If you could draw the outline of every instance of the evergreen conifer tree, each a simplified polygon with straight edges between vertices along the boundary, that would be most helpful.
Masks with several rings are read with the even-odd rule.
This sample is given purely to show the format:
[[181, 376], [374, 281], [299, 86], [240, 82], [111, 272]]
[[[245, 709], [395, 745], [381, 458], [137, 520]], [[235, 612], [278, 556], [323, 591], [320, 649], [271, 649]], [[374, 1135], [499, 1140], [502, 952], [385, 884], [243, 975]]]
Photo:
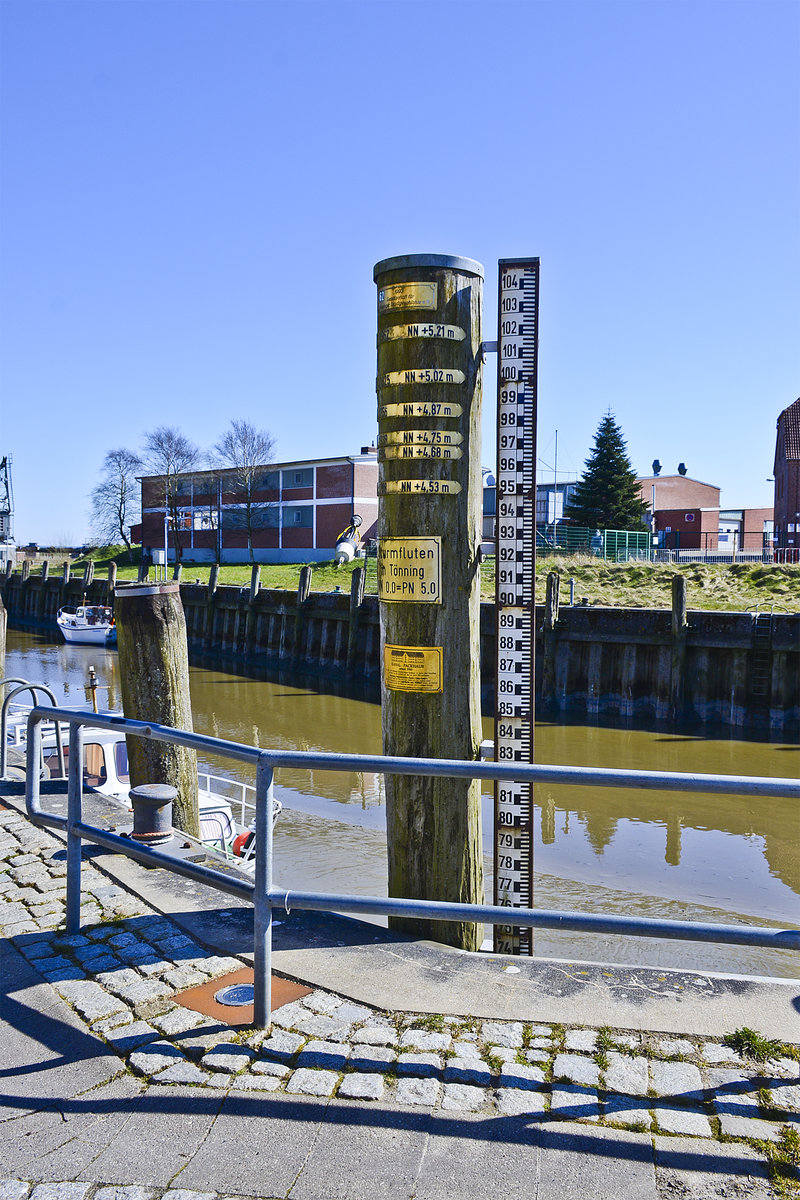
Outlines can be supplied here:
[[643, 531], [642, 517], [648, 508], [643, 501], [627, 451], [625, 439], [610, 410], [598, 425], [594, 446], [585, 464], [584, 472], [565, 511], [566, 518], [577, 525], [594, 529], [607, 529]]

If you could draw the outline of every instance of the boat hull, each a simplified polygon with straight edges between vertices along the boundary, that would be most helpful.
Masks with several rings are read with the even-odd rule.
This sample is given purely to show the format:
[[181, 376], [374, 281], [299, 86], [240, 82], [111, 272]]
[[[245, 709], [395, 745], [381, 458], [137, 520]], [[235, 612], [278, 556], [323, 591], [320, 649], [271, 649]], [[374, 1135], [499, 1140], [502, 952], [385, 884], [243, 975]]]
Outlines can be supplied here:
[[65, 640], [70, 643], [93, 645], [107, 645], [116, 643], [116, 630], [110, 627], [98, 626], [90, 627], [71, 626], [58, 621], [58, 626]]

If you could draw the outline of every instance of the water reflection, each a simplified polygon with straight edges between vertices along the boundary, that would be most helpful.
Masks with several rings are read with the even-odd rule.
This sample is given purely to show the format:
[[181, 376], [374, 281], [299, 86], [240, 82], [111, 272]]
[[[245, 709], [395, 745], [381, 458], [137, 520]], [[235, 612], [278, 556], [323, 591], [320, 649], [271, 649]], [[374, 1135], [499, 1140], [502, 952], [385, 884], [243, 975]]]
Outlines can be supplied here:
[[[800, 911], [800, 859], [797, 802], [775, 799], [542, 785], [536, 789], [535, 895], [538, 906], [727, 922], [738, 920], [795, 925]], [[369, 772], [341, 773], [292, 768], [277, 773], [277, 791], [286, 809], [276, 837], [276, 876], [283, 885], [386, 894], [383, 777]], [[277, 680], [251, 679], [193, 665], [190, 678], [195, 730], [263, 748], [381, 753], [380, 709], [376, 704]], [[643, 730], [547, 723], [536, 726], [537, 762], [739, 775], [792, 776], [798, 750], [796, 745], [679, 735]], [[116, 653], [105, 649], [50, 644], [39, 636], [10, 631], [6, 672], [49, 684], [63, 703], [81, 703], [89, 664], [94, 664], [112, 707], [120, 704]], [[687, 950], [684, 944], [537, 934], [537, 953], [687, 966]], [[739, 948], [691, 947], [695, 963], [713, 969], [797, 976], [796, 955]], [[492, 797], [487, 786], [482, 807], [487, 875], [491, 872]], [[211, 759], [210, 767], [245, 778], [239, 764]], [[492, 722], [484, 722], [484, 737], [492, 737]]]

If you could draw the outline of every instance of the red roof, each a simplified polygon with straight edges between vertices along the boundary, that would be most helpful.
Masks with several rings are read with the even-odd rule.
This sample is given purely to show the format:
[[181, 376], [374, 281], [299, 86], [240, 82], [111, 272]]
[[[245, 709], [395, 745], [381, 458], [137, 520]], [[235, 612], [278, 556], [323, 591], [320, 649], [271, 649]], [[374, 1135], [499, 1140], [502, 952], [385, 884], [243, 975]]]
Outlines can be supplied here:
[[783, 429], [784, 451], [786, 460], [800, 460], [800, 397], [794, 403], [789, 406], [779, 415], [777, 423], [779, 434], [782, 425]]

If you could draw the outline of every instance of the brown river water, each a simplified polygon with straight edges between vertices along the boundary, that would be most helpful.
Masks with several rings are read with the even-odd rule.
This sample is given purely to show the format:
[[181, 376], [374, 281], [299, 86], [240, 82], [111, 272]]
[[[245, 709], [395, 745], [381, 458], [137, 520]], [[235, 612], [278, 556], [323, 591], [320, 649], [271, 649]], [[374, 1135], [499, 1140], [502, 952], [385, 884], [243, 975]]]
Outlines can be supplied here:
[[[534, 903], [535, 907], [797, 928], [800, 917], [800, 812], [797, 801], [540, 785], [536, 792]], [[346, 893], [387, 894], [383, 778], [373, 773], [284, 770], [276, 774], [276, 794], [285, 806], [275, 834], [275, 876], [277, 885]], [[315, 690], [311, 684], [249, 678], [194, 665], [190, 673], [195, 731], [264, 748], [381, 753], [380, 707], [367, 701]], [[536, 727], [536, 760], [541, 763], [796, 778], [800, 764], [799, 745], [640, 729], [541, 723]], [[543, 931], [536, 934], [537, 956], [696, 969], [765, 976], [800, 977], [800, 956], [791, 951]], [[115, 651], [52, 643], [38, 633], [8, 631], [6, 673], [49, 685], [62, 705], [83, 704], [89, 664], [95, 666], [101, 686], [100, 706], [120, 707], [118, 662]], [[487, 898], [491, 898], [492, 792], [487, 784], [483, 808]], [[241, 764], [214, 758], [207, 765], [217, 773], [251, 781]], [[492, 722], [484, 721], [484, 737], [492, 737]]]

